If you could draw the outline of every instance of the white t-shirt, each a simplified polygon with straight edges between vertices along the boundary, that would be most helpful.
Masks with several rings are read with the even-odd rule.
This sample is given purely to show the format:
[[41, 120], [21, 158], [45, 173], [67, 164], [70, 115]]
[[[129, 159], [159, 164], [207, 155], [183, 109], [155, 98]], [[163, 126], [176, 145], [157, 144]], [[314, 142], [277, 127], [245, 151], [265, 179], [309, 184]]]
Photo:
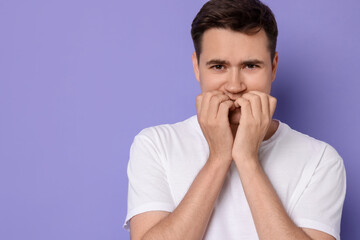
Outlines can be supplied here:
[[[320, 230], [340, 239], [340, 226], [342, 210], [346, 189], [346, 176], [343, 161], [334, 148], [325, 143], [291, 129], [288, 125], [279, 121], [279, 127], [271, 138], [262, 142], [259, 151], [259, 161], [277, 193], [287, 213], [297, 226]], [[140, 132], [135, 138], [130, 151], [130, 158], [127, 171], [129, 180], [128, 195], [128, 210], [124, 226], [125, 229], [129, 229], [129, 220], [135, 215], [149, 211], [165, 211], [172, 212], [180, 202], [188, 190], [198, 173], [203, 167], [209, 156], [209, 150], [207, 142], [203, 135], [195, 115], [182, 122], [147, 128]], [[258, 239], [255, 227], [236, 167], [233, 162], [230, 168], [223, 186], [214, 208], [204, 239], [209, 240], [228, 239]]]

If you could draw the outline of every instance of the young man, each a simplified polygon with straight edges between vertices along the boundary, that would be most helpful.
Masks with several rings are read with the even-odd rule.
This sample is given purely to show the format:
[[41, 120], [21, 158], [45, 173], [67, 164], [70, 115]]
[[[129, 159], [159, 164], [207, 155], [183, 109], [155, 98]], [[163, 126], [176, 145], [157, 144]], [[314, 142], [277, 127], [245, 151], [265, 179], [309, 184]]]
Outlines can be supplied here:
[[275, 19], [270, 9], [258, 0], [213, 0], [206, 3], [194, 19], [191, 32], [195, 48], [192, 58], [196, 78], [200, 83], [202, 92], [196, 99], [197, 115], [179, 123], [148, 128], [137, 135], [131, 148], [128, 169], [129, 184], [128, 207], [125, 228], [130, 229], [131, 239], [228, 239], [320, 239], [324, 240], [339, 239], [341, 215], [345, 192], [345, 172], [342, 159], [332, 147], [325, 143], [293, 130], [286, 124], [272, 118], [276, 105], [276, 99], [270, 95], [271, 85], [275, 78], [278, 64], [278, 54], [275, 50], [278, 30]]

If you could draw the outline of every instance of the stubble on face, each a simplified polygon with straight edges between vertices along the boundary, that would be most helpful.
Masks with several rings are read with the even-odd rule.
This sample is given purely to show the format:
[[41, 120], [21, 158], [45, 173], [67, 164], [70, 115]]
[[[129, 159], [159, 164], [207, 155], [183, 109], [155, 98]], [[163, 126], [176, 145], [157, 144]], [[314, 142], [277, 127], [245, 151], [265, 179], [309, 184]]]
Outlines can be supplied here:
[[[224, 92], [234, 102], [245, 93], [254, 90], [269, 93], [271, 88], [271, 74], [272, 72], [270, 54], [267, 45], [267, 40], [266, 33], [262, 30], [256, 34], [252, 35], [248, 35], [230, 30], [226, 29], [210, 29], [205, 32], [203, 38], [203, 48], [200, 56], [199, 73], [198, 80], [201, 85], [202, 92], [214, 90], [219, 90]], [[241, 117], [241, 108], [235, 106], [230, 109], [228, 114], [229, 124], [234, 133], [237, 129], [239, 125]], [[219, 63], [224, 68], [213, 69], [205, 64], [214, 60], [223, 60], [225, 64]], [[245, 62], [255, 62], [255, 60], [261, 60], [260, 68], [252, 69], [245, 68]], [[239, 79], [239, 81], [234, 81], [234, 79]]]

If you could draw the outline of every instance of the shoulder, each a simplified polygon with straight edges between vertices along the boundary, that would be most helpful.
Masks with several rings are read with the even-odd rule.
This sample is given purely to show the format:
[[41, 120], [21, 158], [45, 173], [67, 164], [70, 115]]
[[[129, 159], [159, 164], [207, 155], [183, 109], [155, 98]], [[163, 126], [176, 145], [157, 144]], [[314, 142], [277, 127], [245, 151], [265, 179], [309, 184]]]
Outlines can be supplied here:
[[288, 125], [284, 123], [282, 123], [283, 126], [285, 130], [284, 129], [285, 135], [284, 133], [285, 141], [286, 139], [289, 143], [296, 144], [299, 146], [303, 145], [307, 146], [312, 145], [315, 147], [316, 147], [320, 146], [325, 147], [325, 142], [310, 136], [304, 133], [298, 131], [292, 128]]
[[320, 140], [298, 131], [293, 129], [284, 123], [280, 123], [283, 125], [283, 132], [281, 140], [281, 145], [285, 148], [289, 148], [296, 152], [301, 152], [306, 154], [310, 158], [315, 156], [319, 159], [330, 161], [343, 161], [339, 154], [333, 146], [324, 141]]
[[192, 116], [186, 120], [172, 124], [163, 124], [146, 128], [140, 131], [135, 137], [130, 149], [130, 158], [129, 162], [138, 162], [142, 164], [145, 162], [155, 162], [164, 166], [172, 156], [176, 157], [179, 152], [184, 152], [189, 146], [190, 140], [200, 136], [197, 126], [198, 122], [196, 116]]
[[177, 138], [185, 138], [194, 135], [198, 134], [198, 126], [196, 115], [188, 118], [182, 121], [176, 123], [170, 124], [163, 124], [150, 127], [144, 129], [139, 132], [135, 137], [135, 139], [146, 139], [152, 141], [153, 143], [157, 143], [169, 141], [173, 140]]

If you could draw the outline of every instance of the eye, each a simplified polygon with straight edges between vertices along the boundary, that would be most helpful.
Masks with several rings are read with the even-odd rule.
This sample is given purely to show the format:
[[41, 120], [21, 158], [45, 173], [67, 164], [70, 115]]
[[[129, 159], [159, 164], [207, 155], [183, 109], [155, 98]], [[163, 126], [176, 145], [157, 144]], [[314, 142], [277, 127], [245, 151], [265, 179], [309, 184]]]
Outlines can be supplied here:
[[245, 67], [245, 68], [250, 69], [254, 69], [260, 67], [258, 65], [252, 64], [247, 64]]
[[210, 67], [210, 68], [217, 70], [223, 70], [225, 67], [222, 65], [215, 65]]

